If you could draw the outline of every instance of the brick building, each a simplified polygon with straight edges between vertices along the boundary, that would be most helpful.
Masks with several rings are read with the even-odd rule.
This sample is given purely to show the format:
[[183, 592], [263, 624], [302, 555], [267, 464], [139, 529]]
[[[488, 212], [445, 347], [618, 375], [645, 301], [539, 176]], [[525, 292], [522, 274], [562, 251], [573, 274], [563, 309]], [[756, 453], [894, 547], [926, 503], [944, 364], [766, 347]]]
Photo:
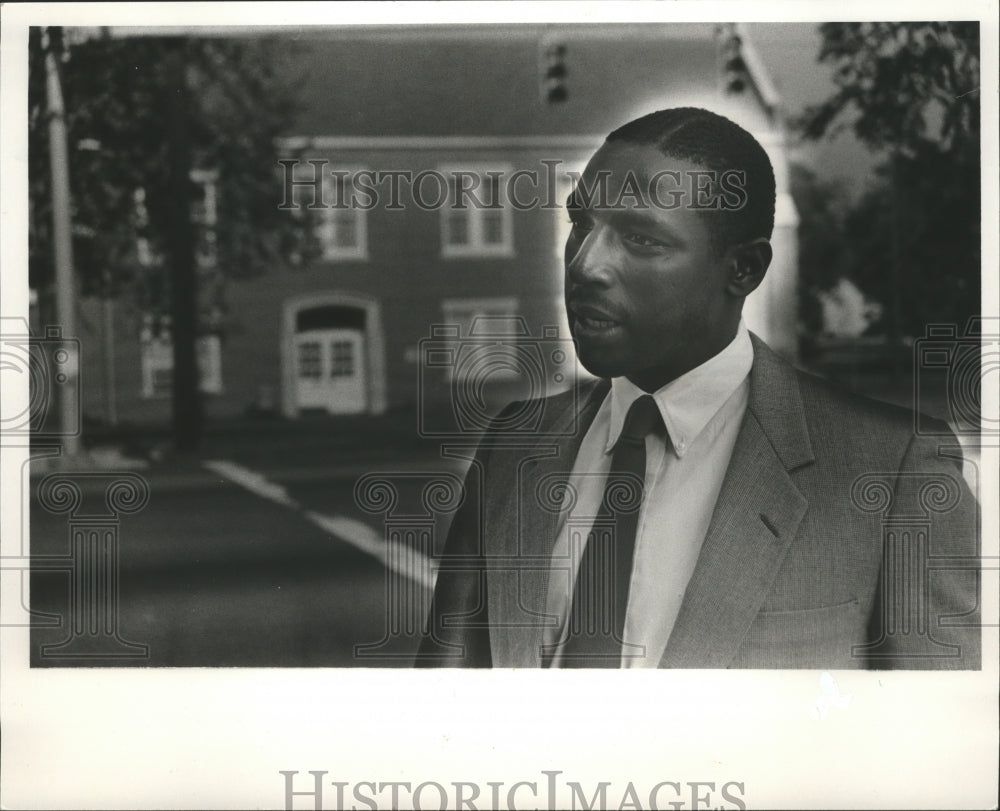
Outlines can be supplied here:
[[[530, 336], [565, 344], [568, 338], [562, 307], [562, 249], [568, 227], [562, 204], [570, 188], [569, 171], [580, 171], [608, 132], [633, 117], [666, 106], [696, 105], [722, 112], [751, 130], [771, 154], [779, 184], [774, 262], [763, 287], [749, 299], [745, 316], [751, 328], [787, 355], [795, 348], [796, 216], [788, 192], [784, 139], [778, 98], [749, 41], [743, 36], [739, 62], [733, 63], [733, 26], [639, 24], [614, 26], [536, 25], [459, 27], [304, 29], [291, 36], [282, 69], [295, 77], [301, 92], [301, 114], [278, 147], [283, 156], [296, 159], [296, 182], [321, 177], [323, 199], [350, 192], [358, 171], [426, 173], [423, 200], [443, 200], [441, 205], [419, 207], [405, 184], [395, 207], [381, 183], [378, 204], [370, 209], [326, 207], [303, 212], [314, 220], [322, 250], [298, 270], [280, 270], [227, 284], [228, 328], [201, 341], [206, 410], [209, 417], [239, 414], [251, 407], [271, 407], [290, 418], [312, 409], [333, 413], [375, 413], [416, 404], [422, 395], [417, 377], [424, 358], [425, 396], [442, 397], [463, 360], [455, 353], [426, 354], [433, 324], [456, 324], [460, 337], [440, 336], [445, 346], [461, 344], [478, 315], [509, 331], [520, 317]], [[119, 420], [164, 423], [169, 417], [169, 344], [155, 339], [156, 327], [122, 302], [116, 309], [115, 404]], [[84, 345], [84, 412], [98, 419], [106, 413], [99, 336], [102, 316], [100, 302], [84, 301], [80, 330]], [[437, 189], [437, 178], [463, 176], [483, 194], [499, 194], [495, 206], [454, 209], [455, 185]], [[521, 207], [506, 198], [508, 178], [522, 169], [538, 175], [537, 188], [526, 178], [519, 188], [545, 205]], [[488, 386], [523, 394], [524, 376], [500, 362], [491, 369]], [[210, 227], [215, 200], [210, 174], [204, 177], [204, 218]], [[317, 190], [300, 183], [293, 190], [300, 204]], [[543, 353], [541, 376], [551, 379], [551, 352]], [[287, 190], [275, 188], [276, 206]]]

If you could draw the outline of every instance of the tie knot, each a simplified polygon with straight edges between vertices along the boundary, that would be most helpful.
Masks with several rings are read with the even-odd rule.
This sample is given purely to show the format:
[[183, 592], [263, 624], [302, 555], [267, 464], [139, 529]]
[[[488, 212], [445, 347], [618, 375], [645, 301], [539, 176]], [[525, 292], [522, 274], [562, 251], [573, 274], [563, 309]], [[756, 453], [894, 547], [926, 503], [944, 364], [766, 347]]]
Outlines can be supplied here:
[[634, 443], [642, 443], [647, 435], [655, 429], [659, 428], [663, 425], [662, 418], [654, 398], [649, 394], [638, 397], [632, 404], [626, 416], [619, 440]]

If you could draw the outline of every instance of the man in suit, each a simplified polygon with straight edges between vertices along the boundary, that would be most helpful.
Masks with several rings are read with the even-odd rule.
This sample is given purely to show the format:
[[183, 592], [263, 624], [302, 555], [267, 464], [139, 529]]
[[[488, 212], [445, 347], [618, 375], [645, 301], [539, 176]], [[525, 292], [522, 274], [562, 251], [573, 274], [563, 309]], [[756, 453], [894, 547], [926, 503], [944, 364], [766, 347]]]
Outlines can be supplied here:
[[[616, 129], [592, 158], [568, 203], [572, 225], [565, 249], [565, 302], [579, 361], [599, 380], [536, 403], [514, 403], [495, 417], [468, 471], [465, 496], [448, 534], [418, 665], [500, 667], [979, 668], [977, 503], [961, 476], [961, 452], [943, 423], [938, 437], [915, 436], [912, 413], [853, 395], [791, 368], [742, 324], [743, 300], [761, 284], [770, 262], [776, 184], [767, 154], [750, 134], [726, 118], [692, 107], [655, 112]], [[510, 429], [529, 406], [541, 415], [530, 438]]]

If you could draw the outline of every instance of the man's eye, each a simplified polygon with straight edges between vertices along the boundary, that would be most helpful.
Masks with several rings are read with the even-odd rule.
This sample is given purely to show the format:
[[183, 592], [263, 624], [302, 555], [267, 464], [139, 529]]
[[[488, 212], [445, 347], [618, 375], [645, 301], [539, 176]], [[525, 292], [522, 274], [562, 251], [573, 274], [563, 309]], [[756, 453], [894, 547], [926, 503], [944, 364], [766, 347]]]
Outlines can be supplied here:
[[651, 238], [642, 234], [630, 233], [625, 236], [626, 241], [636, 246], [645, 248], [660, 247], [666, 247], [665, 243]]
[[586, 217], [580, 214], [571, 214], [569, 220], [574, 231], [578, 233], [589, 233], [593, 228], [593, 223]]

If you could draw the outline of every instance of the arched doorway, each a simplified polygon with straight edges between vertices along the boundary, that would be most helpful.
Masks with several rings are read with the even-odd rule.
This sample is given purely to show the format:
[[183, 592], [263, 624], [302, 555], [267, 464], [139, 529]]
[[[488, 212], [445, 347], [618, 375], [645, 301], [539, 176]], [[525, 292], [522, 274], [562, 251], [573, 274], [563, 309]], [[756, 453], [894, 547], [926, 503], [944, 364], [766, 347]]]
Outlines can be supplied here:
[[285, 302], [283, 324], [283, 413], [290, 418], [312, 410], [335, 414], [380, 413], [385, 409], [384, 351], [378, 303], [374, 298], [350, 293], [322, 292], [293, 297]]

